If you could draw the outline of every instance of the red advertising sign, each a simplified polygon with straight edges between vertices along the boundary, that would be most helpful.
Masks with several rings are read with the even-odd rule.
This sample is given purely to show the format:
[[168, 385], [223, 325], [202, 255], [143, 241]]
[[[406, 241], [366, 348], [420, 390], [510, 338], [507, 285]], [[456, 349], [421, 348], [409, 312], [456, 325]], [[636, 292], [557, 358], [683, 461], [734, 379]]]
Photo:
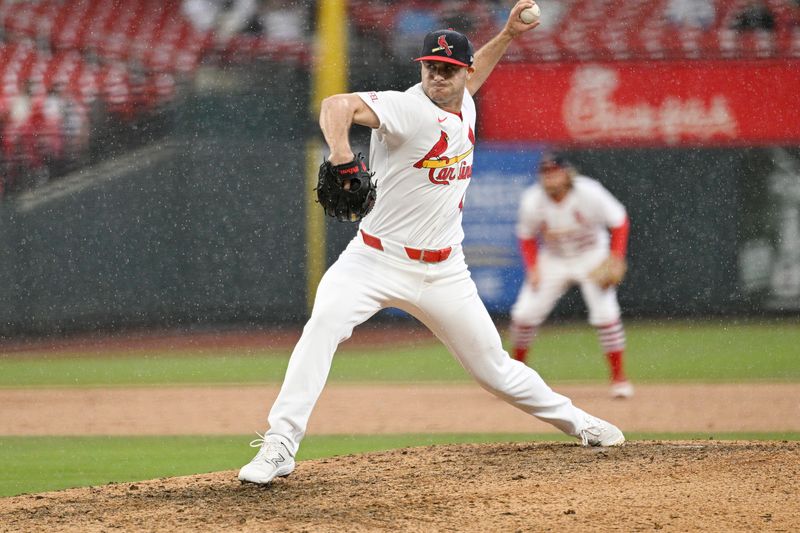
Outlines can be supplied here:
[[717, 145], [795, 143], [800, 142], [800, 61], [731, 61], [639, 62], [548, 64], [505, 64], [498, 67], [480, 91], [479, 125], [482, 140], [531, 141], [576, 145], [641, 145], [664, 146], [678, 145], [713, 146]]

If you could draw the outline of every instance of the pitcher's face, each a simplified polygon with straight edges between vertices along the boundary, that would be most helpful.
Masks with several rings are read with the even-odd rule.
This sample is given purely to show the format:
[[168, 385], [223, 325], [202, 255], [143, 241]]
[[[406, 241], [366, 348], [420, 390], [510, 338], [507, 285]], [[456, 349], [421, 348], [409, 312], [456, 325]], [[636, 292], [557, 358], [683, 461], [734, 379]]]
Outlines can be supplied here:
[[460, 102], [464, 92], [468, 76], [468, 68], [440, 61], [427, 61], [421, 61], [421, 79], [424, 92], [432, 101], [441, 107], [450, 107]]

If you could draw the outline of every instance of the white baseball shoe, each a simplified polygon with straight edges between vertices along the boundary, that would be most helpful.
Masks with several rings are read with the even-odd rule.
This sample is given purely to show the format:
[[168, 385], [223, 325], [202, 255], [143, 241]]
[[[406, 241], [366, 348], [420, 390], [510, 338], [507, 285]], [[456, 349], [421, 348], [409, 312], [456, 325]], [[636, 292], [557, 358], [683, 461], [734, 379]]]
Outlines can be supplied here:
[[262, 435], [257, 433], [260, 437], [250, 442], [250, 446], [260, 448], [255, 457], [239, 471], [238, 477], [239, 481], [260, 484], [268, 484], [276, 477], [285, 477], [292, 473], [295, 467], [295, 461], [284, 438], [277, 435]]
[[631, 382], [626, 380], [618, 381], [612, 382], [610, 389], [610, 394], [612, 398], [621, 399], [627, 399], [633, 397], [634, 393], [634, 388]]
[[581, 431], [579, 436], [582, 446], [600, 446], [605, 447], [622, 446], [625, 441], [625, 437], [619, 428], [610, 423], [595, 417], [588, 415], [586, 419], [588, 425], [585, 429]]

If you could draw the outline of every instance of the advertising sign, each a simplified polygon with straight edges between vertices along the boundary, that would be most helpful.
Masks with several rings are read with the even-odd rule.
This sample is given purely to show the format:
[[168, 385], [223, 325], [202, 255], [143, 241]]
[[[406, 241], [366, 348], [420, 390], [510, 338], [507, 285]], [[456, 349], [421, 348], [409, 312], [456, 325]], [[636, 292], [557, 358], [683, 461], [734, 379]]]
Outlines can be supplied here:
[[800, 141], [800, 61], [759, 61], [623, 62], [584, 64], [500, 64], [482, 89], [481, 120], [480, 138], [498, 141], [526, 141], [555, 143], [576, 146], [700, 146], [761, 145]]

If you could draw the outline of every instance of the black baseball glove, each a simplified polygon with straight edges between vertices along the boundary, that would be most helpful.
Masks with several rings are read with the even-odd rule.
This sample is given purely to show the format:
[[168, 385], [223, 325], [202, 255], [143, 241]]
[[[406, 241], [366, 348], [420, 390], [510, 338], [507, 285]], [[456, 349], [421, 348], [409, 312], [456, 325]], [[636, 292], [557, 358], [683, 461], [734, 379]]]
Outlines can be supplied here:
[[326, 159], [320, 166], [318, 184], [316, 188], [318, 202], [322, 205], [326, 214], [340, 221], [356, 222], [360, 220], [370, 212], [374, 205], [376, 197], [376, 184], [370, 178], [375, 174], [370, 172], [360, 153], [350, 162], [338, 165], [333, 165]]

